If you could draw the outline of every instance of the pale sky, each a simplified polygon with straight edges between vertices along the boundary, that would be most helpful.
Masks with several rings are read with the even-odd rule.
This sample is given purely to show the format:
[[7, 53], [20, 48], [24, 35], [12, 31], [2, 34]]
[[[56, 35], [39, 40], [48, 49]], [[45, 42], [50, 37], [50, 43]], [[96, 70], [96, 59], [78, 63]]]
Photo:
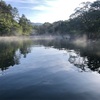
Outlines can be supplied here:
[[13, 7], [17, 7], [19, 11], [20, 15], [23, 14], [25, 14], [27, 18], [31, 20], [33, 22], [41, 22], [39, 23], [49, 22], [51, 23], [55, 21], [61, 20], [65, 20], [69, 19], [69, 16], [73, 13], [75, 8], [79, 6], [80, 3], [89, 1], [92, 2], [96, 0], [15, 0], [17, 1], [13, 0], [5, 0], [6, 3], [7, 1], [7, 3], [12, 5]]

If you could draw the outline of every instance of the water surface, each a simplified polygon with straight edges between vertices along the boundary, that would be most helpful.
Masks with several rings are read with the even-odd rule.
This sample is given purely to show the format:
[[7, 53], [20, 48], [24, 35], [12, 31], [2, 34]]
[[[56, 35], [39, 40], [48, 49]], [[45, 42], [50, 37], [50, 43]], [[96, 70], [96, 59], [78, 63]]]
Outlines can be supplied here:
[[100, 49], [99, 44], [89, 44], [84, 47], [73, 44], [69, 41], [58, 40], [54, 41], [55, 40], [49, 41], [44, 40], [41, 40], [37, 41], [10, 42], [6, 43], [4, 42], [0, 42], [0, 100], [100, 100]]

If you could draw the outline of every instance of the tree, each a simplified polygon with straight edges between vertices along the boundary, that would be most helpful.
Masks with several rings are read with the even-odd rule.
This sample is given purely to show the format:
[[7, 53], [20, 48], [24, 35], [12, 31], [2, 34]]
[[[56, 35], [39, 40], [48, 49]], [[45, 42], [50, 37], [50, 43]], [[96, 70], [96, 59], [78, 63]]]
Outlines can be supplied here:
[[32, 25], [30, 21], [30, 20], [27, 19], [23, 13], [20, 19], [19, 18], [19, 23], [22, 28], [23, 34], [23, 35], [27, 35], [31, 34], [32, 30]]

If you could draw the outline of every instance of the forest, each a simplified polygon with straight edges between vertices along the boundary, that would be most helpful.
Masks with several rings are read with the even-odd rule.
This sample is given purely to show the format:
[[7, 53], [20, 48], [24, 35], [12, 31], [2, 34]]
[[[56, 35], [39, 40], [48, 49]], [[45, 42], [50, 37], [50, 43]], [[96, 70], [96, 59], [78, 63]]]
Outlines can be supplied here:
[[59, 21], [52, 23], [47, 22], [40, 26], [35, 27], [36, 31], [37, 29], [37, 34], [41, 35], [43, 34], [58, 35], [69, 35], [73, 37], [77, 37], [85, 35], [88, 36], [86, 37], [92, 39], [96, 39], [100, 38], [100, 0], [96, 0], [98, 1], [90, 2], [82, 2], [79, 7], [76, 8], [73, 14], [71, 14], [69, 19], [64, 21], [60, 20], [62, 21]]
[[32, 33], [33, 27], [29, 19], [26, 18], [24, 14], [22, 14], [21, 18], [19, 15], [18, 9], [16, 7], [12, 7], [10, 4], [6, 4], [6, 2], [2, 0], [0, 0], [0, 36], [10, 36], [15, 35], [13, 36], [20, 35], [30, 35]]
[[18, 10], [16, 7], [12, 7], [10, 4], [6, 4], [6, 2], [2, 0], [0, 0], [0, 36], [23, 35], [34, 35], [35, 32], [35, 35], [60, 35], [65, 36], [63, 35], [68, 35], [72, 37], [77, 37], [86, 35], [88, 38], [95, 39], [95, 38], [98, 39], [100, 38], [100, 0], [97, 0], [93, 2], [82, 2], [79, 7], [78, 7], [75, 9], [73, 14], [71, 14], [68, 20], [62, 21], [62, 20], [51, 23], [47, 22], [43, 23], [45, 24], [39, 25], [33, 25], [31, 21], [25, 17], [24, 13], [20, 18]]

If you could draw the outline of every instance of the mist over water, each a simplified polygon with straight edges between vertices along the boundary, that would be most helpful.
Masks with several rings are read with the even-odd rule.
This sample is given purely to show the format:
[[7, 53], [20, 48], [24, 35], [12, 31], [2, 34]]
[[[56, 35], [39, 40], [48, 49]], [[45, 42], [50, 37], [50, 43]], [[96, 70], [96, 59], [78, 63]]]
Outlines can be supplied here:
[[31, 40], [27, 40], [14, 42], [15, 41], [5, 42], [0, 42], [0, 100], [31, 100], [56, 100], [54, 99], [61, 100], [67, 100], [65, 99], [72, 100], [99, 100], [100, 96], [100, 56], [99, 50], [100, 52], [99, 42], [95, 42], [91, 43], [87, 41], [84, 38], [84, 41], [86, 41], [86, 45], [82, 45], [81, 38], [80, 39], [76, 41], [72, 41], [65, 39], [38, 39], [33, 39], [31, 36]]

